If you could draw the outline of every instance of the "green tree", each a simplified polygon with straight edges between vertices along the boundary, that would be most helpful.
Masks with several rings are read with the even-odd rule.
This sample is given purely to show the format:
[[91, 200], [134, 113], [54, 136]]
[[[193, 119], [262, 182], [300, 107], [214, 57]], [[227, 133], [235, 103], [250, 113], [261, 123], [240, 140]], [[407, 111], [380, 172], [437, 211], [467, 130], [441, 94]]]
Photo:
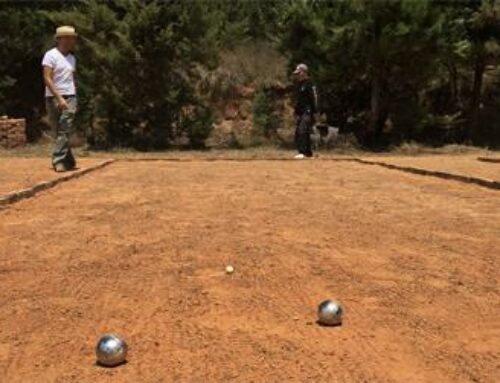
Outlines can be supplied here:
[[[79, 122], [82, 127], [89, 127], [91, 137], [101, 146], [123, 145], [144, 148], [165, 148], [175, 137], [190, 136], [193, 145], [199, 146], [211, 129], [211, 113], [205, 113], [205, 105], [221, 108], [209, 95], [234, 94], [241, 85], [259, 87], [263, 84], [272, 84], [274, 76], [283, 82], [282, 70], [284, 57], [288, 59], [289, 70], [300, 61], [308, 64], [319, 87], [321, 108], [327, 115], [330, 122], [347, 129], [354, 128], [365, 144], [415, 139], [440, 143], [450, 140], [449, 131], [459, 130], [467, 133], [459, 136], [485, 145], [500, 144], [497, 109], [500, 87], [492, 79], [499, 72], [499, 0], [464, 0], [454, 2], [443, 0], [274, 0], [265, 2], [256, 0], [213, 0], [193, 1], [171, 0], [87, 0], [73, 1], [56, 0], [52, 1], [0, 1], [0, 114], [28, 117], [31, 137], [35, 138], [33, 127], [43, 108], [43, 88], [40, 65], [43, 53], [53, 42], [53, 30], [59, 24], [74, 24], [80, 32], [77, 73], [80, 107]], [[258, 116], [272, 116], [273, 112], [262, 110], [265, 93], [255, 98], [256, 124], [262, 127], [269, 125]], [[184, 110], [196, 110], [204, 123], [198, 124], [182, 115]], [[278, 42], [281, 55], [274, 52]]]
[[[38, 115], [41, 107], [40, 101], [42, 92], [41, 77], [41, 56], [47, 40], [47, 22], [37, 13], [37, 9], [19, 5], [0, 4], [0, 115], [6, 114], [16, 117], [28, 117], [29, 122]], [[34, 138], [32, 132], [28, 131], [30, 138]]]
[[470, 106], [469, 135], [473, 136], [479, 127], [480, 119], [480, 109], [484, 74], [486, 66], [490, 63], [498, 62], [500, 55], [500, 49], [499, 45], [500, 39], [500, 0], [484, 0], [479, 8], [474, 12], [469, 20], [468, 27], [470, 42], [470, 56], [473, 69], [473, 82]]
[[174, 136], [181, 133], [177, 127], [181, 117], [180, 112], [183, 106], [197, 103], [193, 90], [195, 81], [193, 68], [197, 64], [204, 64], [212, 60], [214, 51], [211, 41], [207, 39], [205, 31], [208, 27], [201, 3], [193, 2], [188, 5], [181, 0], [155, 1], [124, 0], [111, 2], [87, 1], [84, 7], [78, 7], [71, 11], [46, 14], [55, 23], [74, 23], [81, 32], [79, 63], [85, 97], [85, 108], [90, 119], [89, 123], [101, 120], [106, 130], [105, 142], [110, 145], [131, 145], [141, 148], [165, 148]]
[[428, 1], [403, 0], [399, 1], [385, 0], [377, 1], [354, 0], [337, 2], [298, 2], [285, 23], [284, 44], [285, 49], [291, 51], [296, 62], [310, 60], [323, 97], [323, 109], [362, 117], [361, 136], [368, 143], [380, 136], [389, 117], [393, 120], [397, 134], [400, 138], [411, 137], [422, 117], [419, 95], [432, 75], [439, 55], [444, 18], [440, 12]]

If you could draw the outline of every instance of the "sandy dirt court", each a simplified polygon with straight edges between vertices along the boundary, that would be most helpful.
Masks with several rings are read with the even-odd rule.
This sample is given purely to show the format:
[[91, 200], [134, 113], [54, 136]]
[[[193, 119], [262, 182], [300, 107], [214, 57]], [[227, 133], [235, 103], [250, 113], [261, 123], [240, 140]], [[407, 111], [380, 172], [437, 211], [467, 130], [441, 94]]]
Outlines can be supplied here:
[[[52, 180], [61, 176], [61, 173], [55, 173], [51, 166], [50, 157], [44, 158], [18, 158], [14, 157], [8, 158], [0, 158], [0, 196], [13, 191], [30, 187], [39, 182]], [[83, 169], [101, 162], [103, 160], [87, 158], [80, 159], [78, 161], [78, 169]]]
[[414, 157], [392, 156], [370, 157], [366, 157], [366, 159], [373, 160], [395, 165], [415, 167], [428, 170], [445, 172], [458, 175], [477, 177], [495, 181], [500, 181], [500, 163], [479, 161], [477, 155], [451, 156], [442, 155], [436, 156], [420, 156]]
[[[326, 161], [176, 162], [118, 162], [22, 201], [0, 209], [0, 382], [224, 382], [500, 382], [500, 258], [500, 192], [472, 185], [410, 174], [360, 163]], [[112, 370], [95, 366], [94, 344], [100, 334], [113, 331], [125, 337], [130, 345], [128, 363]], [[343, 302], [346, 312], [344, 324], [333, 329], [315, 324], [317, 303], [330, 296]], [[229, 263], [237, 270], [230, 276], [223, 273]]]

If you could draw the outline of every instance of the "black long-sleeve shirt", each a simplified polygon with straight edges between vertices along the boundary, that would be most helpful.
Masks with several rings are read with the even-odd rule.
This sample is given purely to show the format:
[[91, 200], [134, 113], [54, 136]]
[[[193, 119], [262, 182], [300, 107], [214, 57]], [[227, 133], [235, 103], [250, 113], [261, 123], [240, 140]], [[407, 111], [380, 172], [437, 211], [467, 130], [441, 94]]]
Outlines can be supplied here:
[[300, 115], [306, 113], [314, 114], [318, 112], [318, 98], [316, 88], [312, 81], [308, 79], [299, 84], [297, 91], [297, 96], [295, 110], [295, 114]]

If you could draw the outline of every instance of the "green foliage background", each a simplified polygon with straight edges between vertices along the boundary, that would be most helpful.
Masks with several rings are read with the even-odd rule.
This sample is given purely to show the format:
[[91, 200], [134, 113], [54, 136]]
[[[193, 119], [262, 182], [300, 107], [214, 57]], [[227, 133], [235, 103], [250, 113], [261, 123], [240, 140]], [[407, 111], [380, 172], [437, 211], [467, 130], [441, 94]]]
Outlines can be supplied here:
[[[353, 132], [366, 147], [378, 147], [413, 140], [437, 145], [450, 142], [468, 142], [491, 147], [500, 146], [500, 0], [270, 0], [112, 0], [108, 1], [83, 0], [79, 1], [4, 1], [0, 3], [0, 114], [28, 117], [30, 139], [37, 139], [38, 122], [43, 112], [43, 91], [40, 63], [44, 51], [53, 45], [53, 31], [58, 24], [75, 25], [81, 37], [78, 46], [79, 124], [94, 147], [131, 146], [142, 149], [165, 149], [176, 137], [187, 136], [194, 147], [202, 147], [212, 128], [213, 97], [217, 86], [229, 98], [237, 78], [234, 67], [249, 61], [270, 68], [269, 72], [261, 70], [244, 78], [260, 88], [254, 99], [254, 119], [263, 135], [267, 136], [275, 124], [268, 78], [282, 64], [275, 56], [287, 58], [288, 73], [299, 62], [307, 62], [320, 91], [321, 106], [331, 124], [337, 125], [345, 132]], [[224, 66], [224, 57], [232, 57], [233, 66], [228, 69]], [[264, 45], [267, 50], [254, 49]], [[186, 116], [186, 110], [195, 111]]]

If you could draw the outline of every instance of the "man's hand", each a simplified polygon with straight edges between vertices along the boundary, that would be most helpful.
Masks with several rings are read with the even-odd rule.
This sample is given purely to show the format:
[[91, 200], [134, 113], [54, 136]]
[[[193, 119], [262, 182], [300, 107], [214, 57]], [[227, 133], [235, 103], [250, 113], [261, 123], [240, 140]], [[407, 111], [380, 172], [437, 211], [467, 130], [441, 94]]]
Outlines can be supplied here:
[[68, 109], [68, 105], [65, 99], [61, 97], [57, 100], [59, 110], [63, 110]]

